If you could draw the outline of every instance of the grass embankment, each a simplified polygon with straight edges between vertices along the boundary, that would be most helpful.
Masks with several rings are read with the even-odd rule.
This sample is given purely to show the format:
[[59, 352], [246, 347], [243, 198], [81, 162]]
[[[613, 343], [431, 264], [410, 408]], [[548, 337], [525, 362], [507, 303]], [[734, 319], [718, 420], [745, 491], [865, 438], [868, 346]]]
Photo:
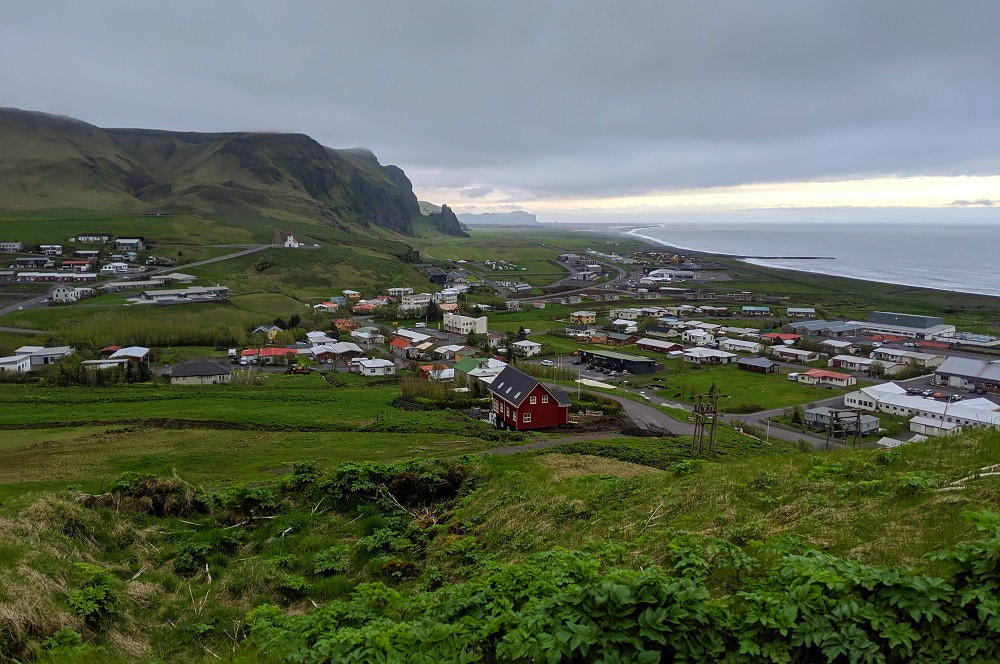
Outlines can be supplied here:
[[[617, 588], [642, 569], [659, 576], [642, 584], [646, 594], [663, 584], [705, 583], [705, 590], [687, 598], [665, 596], [654, 607], [671, 612], [696, 600], [737, 610], [732, 595], [772, 578], [771, 567], [822, 561], [842, 590], [855, 573], [862, 587], [876, 572], [905, 586], [907, 602], [943, 601], [934, 584], [909, 586], [895, 571], [862, 571], [855, 564], [914, 565], [923, 573], [951, 574], [952, 564], [932, 562], [923, 554], [975, 538], [974, 524], [961, 513], [1000, 507], [996, 478], [983, 478], [954, 493], [933, 490], [994, 461], [1000, 449], [1000, 434], [978, 434], [912, 445], [892, 452], [844, 451], [818, 456], [723, 439], [718, 458], [689, 459], [683, 448], [657, 439], [572, 443], [545, 453], [393, 467], [347, 465], [333, 470], [299, 463], [290, 475], [252, 484], [204, 490], [176, 478], [123, 477], [96, 496], [70, 492], [8, 502], [0, 530], [13, 545], [0, 549], [0, 578], [8, 592], [0, 597], [0, 632], [14, 656], [41, 651], [48, 661], [93, 661], [99, 644], [107, 661], [205, 661], [235, 653], [235, 661], [277, 661], [293, 648], [322, 660], [326, 648], [353, 648], [353, 661], [387, 650], [398, 652], [412, 627], [419, 636], [410, 646], [417, 654], [439, 641], [406, 622], [384, 639], [377, 635], [403, 619], [465, 625], [468, 620], [439, 604], [490, 577], [504, 583], [495, 570], [511, 569], [514, 594], [542, 572], [510, 568], [533, 561], [548, 571], [577, 560], [566, 572], [584, 593], [603, 564], [615, 564]], [[787, 622], [796, 633], [817, 628], [805, 603]], [[602, 635], [613, 629], [610, 614], [587, 610], [588, 628]], [[656, 630], [684, 623], [649, 614], [638, 622]], [[355, 605], [341, 604], [360, 583], [380, 581], [359, 591]], [[745, 632], [722, 620], [727, 638], [739, 638]], [[481, 599], [506, 591], [504, 585], [488, 584]], [[345, 629], [344, 621], [374, 622], [363, 630]], [[656, 649], [661, 642], [640, 637], [642, 647]], [[854, 562], [838, 561], [809, 550], [821, 550]], [[83, 635], [91, 645], [71, 645], [79, 639], [69, 629]], [[537, 599], [535, 591], [506, 608]], [[425, 610], [413, 615], [409, 603], [419, 601]], [[808, 656], [801, 661], [835, 661]], [[441, 588], [433, 600], [426, 591]]]

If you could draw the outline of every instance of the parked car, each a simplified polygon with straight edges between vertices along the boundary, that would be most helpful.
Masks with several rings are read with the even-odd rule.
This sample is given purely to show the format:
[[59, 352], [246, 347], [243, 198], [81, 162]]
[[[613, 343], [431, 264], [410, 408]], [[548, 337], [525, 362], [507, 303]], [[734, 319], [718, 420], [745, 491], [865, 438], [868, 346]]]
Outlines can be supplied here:
[[554, 364], [552, 360], [545, 359], [540, 361], [540, 366], [550, 367], [554, 366]]
[[789, 373], [787, 376], [787, 380], [792, 381], [796, 381], [799, 375], [799, 373], [793, 372], [794, 373]]
[[875, 348], [881, 347], [883, 343], [879, 342], [872, 342], [872, 346]]
[[908, 347], [913, 348], [917, 347], [917, 344], [912, 342], [905, 342], [902, 344], [904, 347]]
[[934, 395], [934, 391], [930, 389], [928, 389], [921, 392], [922, 396], [926, 397], [930, 397]]
[[923, 390], [919, 388], [909, 388], [906, 390], [907, 394], [914, 395], [921, 395], [923, 392]]
[[423, 328], [427, 327], [427, 323], [425, 322], [418, 322], [413, 326], [416, 328]]
[[957, 395], [952, 395], [948, 397], [948, 401], [953, 402], [959, 401], [964, 399], [964, 397], [956, 394]]

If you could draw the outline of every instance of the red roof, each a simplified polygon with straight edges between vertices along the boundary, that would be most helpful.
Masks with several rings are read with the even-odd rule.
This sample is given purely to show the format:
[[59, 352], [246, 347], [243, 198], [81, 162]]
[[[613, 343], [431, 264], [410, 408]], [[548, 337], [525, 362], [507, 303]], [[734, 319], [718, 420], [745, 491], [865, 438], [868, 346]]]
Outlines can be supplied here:
[[390, 342], [390, 346], [393, 347], [403, 349], [407, 348], [411, 346], [411, 342], [403, 337], [396, 337]]
[[850, 379], [851, 375], [820, 369], [810, 369], [802, 373], [811, 377], [822, 378], [822, 377], [839, 379], [840, 380]]
[[246, 349], [241, 352], [241, 357], [245, 357], [256, 356], [257, 354], [257, 350], [255, 349]]
[[123, 347], [116, 345], [110, 345], [100, 349], [100, 352], [114, 352], [119, 350]]
[[261, 349], [261, 356], [265, 357], [282, 356], [290, 354], [296, 354], [295, 349], [272, 347], [271, 347]]
[[788, 333], [767, 333], [762, 335], [762, 338], [782, 340], [796, 340], [801, 338], [801, 335]]

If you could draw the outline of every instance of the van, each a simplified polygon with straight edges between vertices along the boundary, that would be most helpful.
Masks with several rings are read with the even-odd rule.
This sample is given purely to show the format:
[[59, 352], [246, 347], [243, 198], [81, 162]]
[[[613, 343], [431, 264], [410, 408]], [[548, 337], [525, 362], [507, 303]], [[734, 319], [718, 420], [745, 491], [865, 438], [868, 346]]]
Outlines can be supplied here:
[[787, 380], [791, 381], [795, 381], [798, 379], [799, 373], [792, 372], [794, 373], [789, 373], [787, 376]]
[[527, 328], [524, 328], [524, 333], [527, 334], [531, 334], [531, 329]]
[[414, 324], [416, 328], [424, 328], [428, 325], [424, 322], [418, 322]]

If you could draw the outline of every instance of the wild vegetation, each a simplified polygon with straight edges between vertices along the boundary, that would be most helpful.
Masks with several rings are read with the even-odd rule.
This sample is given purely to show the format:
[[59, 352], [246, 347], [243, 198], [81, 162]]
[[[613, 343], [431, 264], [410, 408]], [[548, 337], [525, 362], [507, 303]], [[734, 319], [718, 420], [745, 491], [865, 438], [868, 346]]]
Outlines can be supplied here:
[[983, 433], [913, 445], [897, 452], [841, 451], [820, 456], [726, 440], [722, 456], [693, 459], [661, 438], [576, 442], [536, 454], [396, 462], [293, 463], [286, 474], [246, 482], [194, 483], [177, 474], [124, 473], [101, 490], [74, 488], [23, 494], [5, 503], [0, 520], [0, 645], [8, 657], [38, 661], [350, 661], [663, 661], [788, 662], [992, 661], [1000, 652], [992, 621], [1000, 544], [1000, 494], [992, 477], [966, 482], [960, 491], [941, 491], [996, 458], [1000, 435]]

